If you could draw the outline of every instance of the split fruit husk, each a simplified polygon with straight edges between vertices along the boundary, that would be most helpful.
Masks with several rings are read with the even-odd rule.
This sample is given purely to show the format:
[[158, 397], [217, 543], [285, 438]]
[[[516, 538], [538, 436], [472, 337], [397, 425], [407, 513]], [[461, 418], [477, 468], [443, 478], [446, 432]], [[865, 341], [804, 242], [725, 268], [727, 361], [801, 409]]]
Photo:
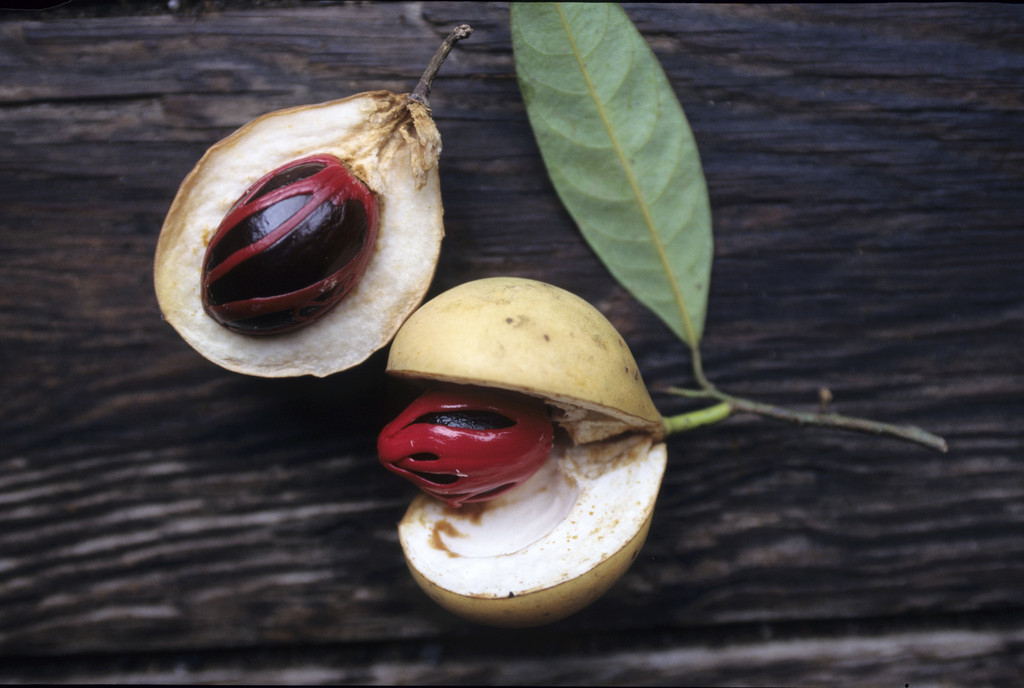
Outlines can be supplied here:
[[399, 525], [400, 542], [414, 579], [431, 598], [457, 615], [489, 625], [516, 627], [547, 624], [580, 610], [606, 592], [629, 568], [646, 539], [666, 463], [662, 418], [652, 402], [626, 343], [604, 316], [584, 300], [553, 285], [517, 278], [491, 278], [463, 284], [424, 304], [400, 329], [391, 347], [387, 372], [400, 377], [499, 388], [542, 398], [552, 410], [557, 430], [551, 458], [529, 481], [498, 498], [453, 509], [425, 493], [416, 497]]
[[[160, 308], [165, 318], [191, 346], [210, 361], [235, 372], [266, 377], [309, 375], [324, 376], [355, 366], [389, 342], [401, 324], [422, 300], [432, 279], [444, 233], [438, 163], [442, 141], [427, 106], [407, 95], [375, 90], [335, 101], [272, 112], [256, 119], [210, 148], [183, 182], [169, 210], [158, 241], [155, 260], [155, 286]], [[200, 290], [204, 250], [233, 203], [257, 180], [286, 163], [313, 154], [327, 153], [337, 157], [377, 195], [380, 206], [379, 234], [374, 256], [356, 289], [323, 318], [299, 330], [271, 337], [255, 337], [230, 331], [213, 320], [203, 309]]]

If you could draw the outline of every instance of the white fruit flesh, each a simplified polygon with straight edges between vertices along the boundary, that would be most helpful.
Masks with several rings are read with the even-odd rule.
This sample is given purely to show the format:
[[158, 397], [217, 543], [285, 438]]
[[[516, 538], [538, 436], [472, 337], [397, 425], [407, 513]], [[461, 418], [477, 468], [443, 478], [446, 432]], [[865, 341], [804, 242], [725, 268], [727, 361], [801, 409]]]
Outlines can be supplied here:
[[399, 535], [409, 567], [420, 585], [435, 601], [461, 616], [496, 626], [531, 626], [555, 621], [581, 609], [605, 592], [627, 570], [644, 542], [665, 468], [666, 445], [652, 443], [648, 436], [633, 435], [623, 438], [578, 446], [558, 444], [547, 464], [530, 481], [495, 500], [453, 509], [425, 495], [416, 498], [399, 526]]
[[[388, 343], [402, 323], [421, 301], [433, 276], [443, 234], [442, 208], [437, 163], [441, 140], [425, 108], [402, 95], [372, 91], [342, 100], [271, 113], [255, 120], [212, 147], [183, 182], [164, 223], [156, 253], [155, 282], [159, 304], [166, 319], [193, 348], [218, 365], [237, 372], [268, 377], [307, 375], [324, 376], [354, 366]], [[379, 237], [374, 255], [362, 280], [351, 294], [318, 322], [289, 333], [270, 336], [254, 336], [235, 333], [216, 323], [202, 308], [200, 292], [202, 263], [206, 246], [230, 207], [254, 181], [287, 162], [316, 153], [329, 153], [341, 159], [377, 194], [380, 205]]]

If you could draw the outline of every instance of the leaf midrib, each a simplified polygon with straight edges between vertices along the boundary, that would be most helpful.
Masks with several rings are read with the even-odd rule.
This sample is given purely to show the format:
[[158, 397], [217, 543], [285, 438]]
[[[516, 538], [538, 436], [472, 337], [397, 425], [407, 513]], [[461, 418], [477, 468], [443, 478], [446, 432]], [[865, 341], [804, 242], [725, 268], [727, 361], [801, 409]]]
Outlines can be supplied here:
[[650, 209], [641, 191], [635, 174], [612, 127], [605, 108], [598, 96], [568, 22], [561, 3], [555, 3], [555, 7], [591, 98], [595, 104], [602, 123], [605, 128], [617, 157], [625, 172], [628, 181], [642, 215], [645, 227], [649, 234], [663, 271], [667, 276], [673, 298], [681, 317], [687, 340], [691, 347], [696, 347], [698, 340], [685, 301], [670, 266], [667, 253], [656, 228]]

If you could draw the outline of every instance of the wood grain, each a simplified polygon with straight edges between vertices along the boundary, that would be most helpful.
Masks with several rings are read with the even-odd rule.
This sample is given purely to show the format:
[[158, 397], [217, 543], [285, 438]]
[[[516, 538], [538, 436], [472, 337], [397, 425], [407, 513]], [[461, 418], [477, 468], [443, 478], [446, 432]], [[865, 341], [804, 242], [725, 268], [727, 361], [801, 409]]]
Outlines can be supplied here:
[[574, 291], [598, 306], [622, 332], [665, 414], [693, 406], [658, 390], [691, 383], [685, 346], [609, 278], [560, 205], [544, 173], [515, 82], [506, 4], [485, 3], [180, 3], [140, 3], [133, 12], [83, 2], [61, 12], [0, 14], [0, 523], [0, 681], [823, 684], [1010, 685], [1024, 679], [1024, 348], [1024, 203], [1024, 11], [1014, 5], [626, 5], [668, 72], [700, 146], [713, 206], [716, 248], [703, 354], [706, 372], [722, 389], [757, 399], [813, 410], [823, 386], [839, 412], [919, 425], [944, 435], [952, 447], [946, 456], [894, 441], [739, 417], [670, 441], [670, 464], [647, 546], [629, 574], [599, 603], [549, 629], [529, 633], [482, 630], [451, 618], [423, 597], [406, 573], [394, 528], [412, 494], [375, 464], [375, 431], [401, 406], [405, 388], [383, 377], [384, 355], [329, 379], [262, 380], [230, 374], [201, 359], [161, 320], [150, 281], [159, 226], [179, 183], [208, 145], [262, 112], [375, 89], [410, 90], [445, 31], [464, 21], [476, 31], [449, 56], [430, 100], [444, 143], [441, 166], [447, 235], [432, 294], [472, 278], [507, 273], [542, 279]]

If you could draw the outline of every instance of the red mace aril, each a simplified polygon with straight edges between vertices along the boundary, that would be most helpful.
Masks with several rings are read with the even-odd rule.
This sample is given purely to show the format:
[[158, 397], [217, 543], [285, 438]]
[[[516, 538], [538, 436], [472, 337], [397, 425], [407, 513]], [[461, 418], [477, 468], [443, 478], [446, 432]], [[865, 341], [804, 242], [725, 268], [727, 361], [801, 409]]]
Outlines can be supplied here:
[[378, 441], [378, 455], [385, 468], [409, 480], [427, 493], [457, 508], [463, 504], [490, 500], [525, 482], [538, 471], [550, 455], [553, 439], [553, 427], [543, 402], [526, 396], [461, 386], [444, 386], [426, 391], [381, 431]]
[[375, 194], [333, 155], [314, 155], [287, 163], [259, 179], [232, 206], [207, 246], [202, 271], [202, 304], [208, 315], [231, 330], [247, 334], [274, 334], [292, 330], [320, 318], [347, 296], [363, 275], [372, 256], [378, 232], [378, 202]]

